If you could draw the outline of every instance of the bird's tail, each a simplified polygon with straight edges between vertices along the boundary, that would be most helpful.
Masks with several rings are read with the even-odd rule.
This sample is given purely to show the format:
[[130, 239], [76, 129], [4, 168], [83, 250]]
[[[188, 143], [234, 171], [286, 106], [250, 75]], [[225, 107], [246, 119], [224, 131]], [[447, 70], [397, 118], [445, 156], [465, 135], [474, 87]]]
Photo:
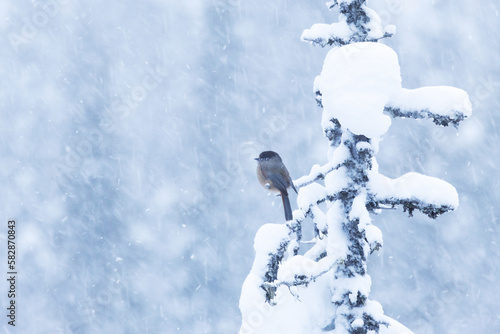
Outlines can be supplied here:
[[293, 220], [293, 216], [290, 203], [289, 198], [287, 193], [281, 193], [281, 195], [283, 203], [285, 217], [286, 221], [290, 221]]

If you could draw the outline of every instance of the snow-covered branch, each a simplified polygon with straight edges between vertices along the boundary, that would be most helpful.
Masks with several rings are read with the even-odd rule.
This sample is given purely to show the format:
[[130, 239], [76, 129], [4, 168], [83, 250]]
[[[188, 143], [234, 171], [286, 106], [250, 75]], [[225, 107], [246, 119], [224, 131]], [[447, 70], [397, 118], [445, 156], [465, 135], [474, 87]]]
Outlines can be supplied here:
[[416, 89], [401, 89], [401, 93], [392, 97], [383, 109], [393, 117], [398, 117], [418, 119], [432, 119], [435, 124], [445, 126], [452, 124], [456, 127], [463, 120], [471, 115], [472, 107], [468, 95], [465, 91], [454, 87], [439, 86], [433, 87], [424, 87]]
[[313, 165], [309, 174], [301, 177], [295, 181], [294, 179], [294, 184], [297, 188], [301, 188], [311, 184], [319, 180], [323, 180], [327, 174], [339, 168], [343, 163], [330, 162], [322, 166], [317, 165]]
[[376, 207], [380, 204], [393, 206], [402, 205], [404, 210], [412, 214], [414, 210], [418, 210], [432, 218], [436, 218], [439, 215], [453, 210], [457, 208], [459, 204], [458, 195], [455, 188], [450, 184], [440, 179], [412, 172], [395, 179], [391, 179], [378, 173], [370, 177], [370, 183], [369, 187], [371, 205]]
[[302, 285], [306, 286], [311, 283], [316, 281], [320, 277], [329, 272], [337, 266], [337, 262], [325, 266], [324, 263], [314, 261], [303, 256], [298, 255], [293, 258], [292, 261], [288, 261], [280, 270], [280, 279], [273, 282], [265, 282], [262, 284], [262, 288], [267, 291], [269, 289], [276, 289], [281, 286], [285, 286], [289, 288]]
[[392, 25], [382, 28], [381, 21], [377, 13], [371, 9], [365, 6], [365, 0], [335, 0], [327, 3], [328, 8], [332, 8], [338, 5], [340, 13], [339, 22], [328, 24], [314, 24], [310, 29], [306, 29], [301, 36], [301, 40], [323, 47], [328, 45], [341, 46], [356, 42], [375, 42], [381, 39], [390, 37], [395, 34], [395, 26]]
[[338, 152], [342, 154], [336, 154], [329, 162], [322, 166], [316, 165], [318, 164], [313, 165], [309, 174], [301, 177], [293, 181], [294, 185], [298, 188], [302, 188], [311, 184], [319, 180], [323, 180], [327, 174], [333, 171], [338, 169], [342, 166], [345, 161], [347, 155], [343, 152]]
[[317, 183], [312, 183], [300, 189], [297, 199], [297, 202], [300, 209], [303, 212], [307, 213], [311, 207], [315, 206], [325, 201], [328, 196], [327, 189], [323, 186]]

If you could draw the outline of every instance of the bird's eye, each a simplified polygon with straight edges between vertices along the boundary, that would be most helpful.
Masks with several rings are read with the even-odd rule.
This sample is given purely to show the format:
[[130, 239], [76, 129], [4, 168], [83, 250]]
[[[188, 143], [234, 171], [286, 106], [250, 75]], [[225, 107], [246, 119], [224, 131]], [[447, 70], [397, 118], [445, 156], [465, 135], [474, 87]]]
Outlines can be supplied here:
[[269, 161], [269, 158], [264, 159], [267, 161]]

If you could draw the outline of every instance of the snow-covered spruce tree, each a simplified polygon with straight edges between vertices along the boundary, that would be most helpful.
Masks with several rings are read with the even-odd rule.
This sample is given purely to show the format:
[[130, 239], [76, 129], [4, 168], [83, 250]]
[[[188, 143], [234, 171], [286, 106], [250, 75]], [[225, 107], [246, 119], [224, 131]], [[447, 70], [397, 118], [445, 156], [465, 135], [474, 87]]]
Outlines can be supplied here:
[[[426, 118], [441, 126], [456, 125], [471, 114], [471, 106], [467, 93], [454, 87], [427, 87], [411, 90], [401, 88], [401, 75], [397, 56], [394, 50], [376, 41], [394, 34], [394, 26], [382, 28], [377, 14], [366, 6], [364, 0], [338, 0], [327, 3], [330, 8], [338, 6], [340, 14], [338, 23], [314, 25], [303, 33], [302, 39], [318, 45], [335, 47], [327, 54], [321, 74], [316, 78], [314, 87], [318, 104], [323, 107], [322, 126], [330, 145], [327, 164], [313, 166], [309, 174], [295, 181], [295, 185], [300, 188], [297, 201], [299, 209], [293, 212], [294, 219], [284, 224], [266, 224], [260, 228], [255, 238], [255, 260], [250, 273], [243, 284], [240, 305], [243, 320], [240, 333], [296, 334], [329, 333], [345, 334], [380, 333], [412, 333], [407, 328], [385, 315], [380, 304], [369, 299], [371, 280], [367, 272], [366, 257], [383, 246], [381, 230], [372, 224], [370, 213], [380, 213], [382, 208], [400, 206], [411, 215], [416, 209], [433, 218], [458, 207], [458, 196], [454, 187], [439, 179], [411, 172], [394, 180], [379, 174], [375, 156], [380, 136], [386, 132], [391, 124], [391, 117]], [[309, 217], [314, 223], [316, 236], [312, 247], [307, 252], [301, 252], [302, 222]]]

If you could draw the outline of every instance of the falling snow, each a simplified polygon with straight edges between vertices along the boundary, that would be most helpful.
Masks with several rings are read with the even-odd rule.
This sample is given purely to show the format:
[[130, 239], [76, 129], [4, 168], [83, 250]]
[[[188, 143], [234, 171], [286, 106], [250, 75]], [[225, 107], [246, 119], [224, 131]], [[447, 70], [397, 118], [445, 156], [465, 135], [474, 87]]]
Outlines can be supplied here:
[[[330, 23], [339, 13], [326, 11], [322, 1], [187, 1], [9, 1], [0, 3], [1, 61], [1, 196], [0, 247], [6, 247], [7, 221], [13, 218], [18, 222], [18, 333], [235, 333], [241, 325], [239, 302], [241, 289], [254, 261], [254, 235], [263, 224], [282, 222], [281, 199], [263, 194], [255, 175], [255, 158], [263, 149], [280, 152], [293, 179], [309, 174], [311, 164], [326, 160], [327, 144], [320, 125], [322, 109], [316, 106], [313, 83], [328, 52], [300, 41], [303, 30], [318, 22]], [[455, 86], [469, 93], [474, 114], [458, 128], [441, 128], [425, 120], [394, 119], [382, 138], [377, 157], [380, 172], [393, 180], [412, 171], [445, 180], [456, 187], [460, 207], [435, 221], [417, 212], [410, 220], [406, 214], [388, 208], [372, 222], [383, 232], [384, 247], [367, 261], [371, 277], [371, 298], [384, 306], [384, 313], [418, 333], [496, 333], [500, 332], [498, 271], [500, 258], [498, 218], [500, 197], [498, 109], [500, 92], [498, 1], [395, 1], [369, 0], [384, 25], [395, 24], [398, 33], [383, 42], [398, 54], [403, 87], [410, 90], [426, 86]], [[7, 306], [6, 285], [0, 284], [0, 303]], [[0, 256], [5, 273], [6, 255]], [[314, 291], [302, 298], [316, 298]], [[296, 197], [292, 197], [292, 207], [297, 208]], [[5, 321], [0, 327], [7, 334]]]

